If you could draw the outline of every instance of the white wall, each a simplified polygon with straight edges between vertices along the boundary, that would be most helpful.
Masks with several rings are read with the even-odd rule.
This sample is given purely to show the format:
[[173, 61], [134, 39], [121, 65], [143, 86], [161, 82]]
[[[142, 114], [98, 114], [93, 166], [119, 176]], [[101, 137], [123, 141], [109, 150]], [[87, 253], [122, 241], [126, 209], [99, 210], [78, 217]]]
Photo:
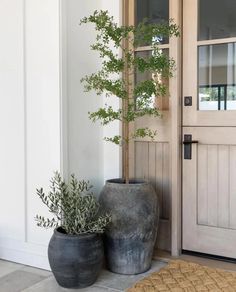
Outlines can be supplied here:
[[[121, 163], [122, 153], [120, 147], [112, 143], [104, 142], [104, 149], [103, 147], [104, 155], [104, 180], [121, 177], [122, 173], [122, 167]], [[115, 22], [121, 25], [122, 23], [122, 0], [112, 0], [108, 1], [106, 0], [102, 0], [102, 10], [108, 10], [110, 14], [114, 17]], [[121, 134], [121, 125], [117, 122], [104, 128], [104, 136], [111, 136]], [[106, 103], [113, 106], [113, 107], [118, 109], [120, 105], [119, 103], [120, 101], [115, 97], [108, 101], [105, 97], [103, 103]]]
[[47, 268], [48, 264], [46, 249], [52, 231], [46, 231], [37, 227], [34, 218], [37, 213], [47, 214], [36, 195], [35, 188], [41, 186], [47, 186], [53, 171], [60, 168], [60, 119], [59, 48], [59, 0], [1, 0], [0, 5], [0, 33], [1, 37], [0, 56], [0, 130], [2, 139], [0, 145], [0, 196], [1, 200], [0, 209], [0, 258], [6, 259], [30, 265]]
[[[70, 0], [66, 0], [66, 5], [67, 29], [66, 33], [67, 45], [66, 50], [67, 66], [66, 70], [67, 74], [67, 91], [68, 103], [67, 107], [68, 125], [68, 173], [74, 173], [79, 177], [89, 179], [94, 186], [94, 192], [98, 194], [106, 178], [119, 177], [120, 157], [119, 153], [120, 151], [119, 147], [103, 141], [103, 136], [116, 134], [119, 133], [119, 125], [116, 124], [106, 128], [101, 127], [98, 123], [92, 123], [88, 117], [88, 111], [95, 111], [104, 104], [104, 98], [99, 96], [92, 92], [88, 93], [84, 93], [83, 86], [80, 82], [80, 79], [87, 74], [90, 74], [99, 70], [100, 61], [95, 52], [90, 51], [89, 47], [95, 39], [94, 29], [92, 25], [88, 25], [78, 26], [80, 19], [91, 14], [96, 10], [105, 9], [111, 10], [111, 14], [119, 21], [120, 9], [120, 2], [115, 0], [111, 1], [96, 1], [92, 0], [86, 1]], [[117, 101], [112, 100], [111, 103], [117, 106]]]
[[[95, 110], [105, 102], [103, 97], [98, 97], [92, 93], [86, 95], [80, 82], [81, 77], [99, 69], [100, 60], [94, 53], [89, 51], [89, 46], [94, 38], [93, 28], [87, 26], [79, 27], [79, 19], [91, 13], [96, 9], [111, 9], [111, 13], [119, 20], [120, 8], [119, 1], [40, 0], [0, 0], [0, 33], [1, 37], [0, 56], [0, 131], [1, 135], [0, 154], [0, 258], [48, 269], [47, 247], [52, 231], [39, 228], [34, 220], [35, 214], [49, 215], [46, 208], [42, 205], [35, 191], [36, 187], [47, 187], [54, 170], [63, 170], [65, 174], [73, 172], [82, 178], [89, 179], [95, 187], [95, 192], [99, 193], [105, 179], [119, 176], [120, 159], [119, 154], [119, 147], [105, 143], [102, 139], [103, 135], [116, 134], [119, 130], [118, 123], [106, 129], [96, 124], [92, 124], [88, 117], [86, 112]], [[118, 106], [117, 100], [111, 100], [112, 104]]]

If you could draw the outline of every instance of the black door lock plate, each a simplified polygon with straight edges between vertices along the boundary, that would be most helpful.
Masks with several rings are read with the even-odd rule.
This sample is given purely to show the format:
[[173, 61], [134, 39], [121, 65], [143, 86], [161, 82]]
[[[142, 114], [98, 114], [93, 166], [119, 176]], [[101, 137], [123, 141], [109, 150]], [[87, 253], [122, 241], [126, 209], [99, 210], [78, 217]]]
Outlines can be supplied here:
[[192, 96], [185, 96], [184, 99], [184, 106], [192, 106]]

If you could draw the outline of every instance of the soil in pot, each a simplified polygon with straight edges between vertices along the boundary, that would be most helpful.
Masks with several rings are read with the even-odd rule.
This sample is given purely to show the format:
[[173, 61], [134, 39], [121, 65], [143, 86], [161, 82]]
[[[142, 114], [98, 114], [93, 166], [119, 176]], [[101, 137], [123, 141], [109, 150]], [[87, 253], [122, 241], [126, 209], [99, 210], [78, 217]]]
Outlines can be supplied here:
[[67, 234], [60, 227], [55, 230], [48, 247], [48, 256], [51, 269], [54, 276], [59, 285], [66, 288], [83, 288], [91, 285], [95, 282], [102, 267], [104, 253], [102, 240], [100, 234], [69, 235]]
[[99, 201], [104, 211], [112, 214], [112, 222], [108, 227], [105, 233], [105, 255], [108, 269], [115, 273], [126, 274], [138, 274], [147, 271], [151, 266], [153, 252], [156, 240], [159, 218], [159, 204], [157, 195], [152, 187], [149, 183], [142, 181], [132, 181], [128, 184], [125, 184], [121, 179], [115, 179], [107, 181], [101, 193]]

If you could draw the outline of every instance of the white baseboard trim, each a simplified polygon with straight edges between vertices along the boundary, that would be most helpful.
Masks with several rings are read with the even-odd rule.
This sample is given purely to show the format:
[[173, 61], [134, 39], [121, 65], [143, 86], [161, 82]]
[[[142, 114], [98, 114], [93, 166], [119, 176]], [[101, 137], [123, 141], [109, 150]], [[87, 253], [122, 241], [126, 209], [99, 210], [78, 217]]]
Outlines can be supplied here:
[[17, 263], [34, 267], [47, 270], [50, 270], [50, 268], [47, 256], [43, 256], [36, 254], [32, 254], [26, 251], [15, 250], [6, 248], [0, 247], [0, 258], [4, 260], [11, 261]]
[[34, 244], [16, 240], [7, 238], [0, 238], [0, 259], [1, 259], [18, 263], [47, 270], [50, 270], [50, 268], [47, 255], [47, 246]]

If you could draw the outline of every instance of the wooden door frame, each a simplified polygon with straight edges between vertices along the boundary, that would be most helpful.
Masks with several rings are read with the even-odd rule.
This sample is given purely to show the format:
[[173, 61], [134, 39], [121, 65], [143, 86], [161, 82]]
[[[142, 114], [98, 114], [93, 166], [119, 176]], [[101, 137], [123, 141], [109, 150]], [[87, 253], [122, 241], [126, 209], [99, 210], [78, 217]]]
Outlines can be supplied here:
[[[182, 85], [182, 36], [179, 38], [171, 38], [169, 44], [169, 51], [170, 57], [174, 59], [176, 63], [176, 70], [173, 77], [170, 81], [169, 85], [170, 89], [170, 98], [169, 109], [171, 122], [170, 157], [170, 169], [171, 191], [171, 253], [173, 256], [177, 256], [181, 254], [182, 246], [182, 177], [182, 149], [181, 145], [182, 141], [182, 104], [181, 106]], [[182, 31], [182, 16], [183, 0], [170, 0], [170, 18], [180, 27], [180, 31]], [[123, 23], [129, 23], [134, 20], [134, 0], [122, 0], [122, 13]], [[134, 143], [130, 143], [130, 154], [134, 153]], [[131, 157], [131, 175], [134, 168], [132, 162], [134, 162], [134, 157]]]
[[182, 101], [182, 31], [182, 22], [183, 0], [170, 0], [170, 16], [180, 28], [181, 38], [170, 38], [170, 56], [176, 61], [176, 71], [173, 78], [170, 81], [170, 108], [171, 130], [171, 154], [170, 158], [171, 180], [171, 254], [178, 257], [181, 253], [182, 247]]

